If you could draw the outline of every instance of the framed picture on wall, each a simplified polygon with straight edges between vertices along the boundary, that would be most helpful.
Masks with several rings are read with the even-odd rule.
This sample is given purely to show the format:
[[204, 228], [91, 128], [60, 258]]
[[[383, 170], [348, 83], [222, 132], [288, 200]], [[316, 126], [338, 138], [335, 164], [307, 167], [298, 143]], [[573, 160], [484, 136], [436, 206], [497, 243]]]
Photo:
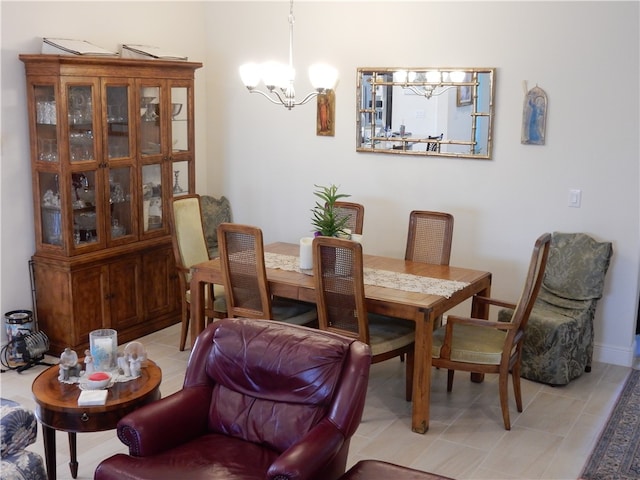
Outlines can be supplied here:
[[319, 136], [335, 136], [335, 92], [332, 90], [324, 94], [319, 94], [317, 97], [317, 123], [316, 134]]
[[[472, 101], [472, 87], [469, 85], [457, 86], [457, 106], [460, 107], [464, 106], [471, 105]], [[464, 82], [469, 82], [471, 79], [469, 72], [465, 76]]]

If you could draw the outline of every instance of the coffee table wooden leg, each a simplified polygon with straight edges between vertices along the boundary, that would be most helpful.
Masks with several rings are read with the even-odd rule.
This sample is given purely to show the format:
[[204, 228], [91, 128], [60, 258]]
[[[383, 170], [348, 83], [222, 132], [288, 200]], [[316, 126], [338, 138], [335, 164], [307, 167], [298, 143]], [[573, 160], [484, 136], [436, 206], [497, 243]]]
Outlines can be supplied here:
[[56, 452], [55, 429], [44, 425], [42, 425], [43, 435], [43, 439], [45, 455], [45, 460], [48, 480], [56, 480]]
[[78, 466], [77, 457], [77, 453], [76, 432], [69, 432], [68, 435], [69, 439], [70, 459], [69, 465], [71, 473], [72, 478], [77, 478]]

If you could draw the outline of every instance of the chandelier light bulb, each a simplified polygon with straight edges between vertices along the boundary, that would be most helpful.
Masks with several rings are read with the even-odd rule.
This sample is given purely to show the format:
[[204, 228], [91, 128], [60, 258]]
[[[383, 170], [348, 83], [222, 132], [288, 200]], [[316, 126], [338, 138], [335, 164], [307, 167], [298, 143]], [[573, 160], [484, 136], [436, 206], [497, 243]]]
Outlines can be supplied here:
[[260, 81], [261, 77], [261, 69], [259, 65], [255, 63], [247, 63], [239, 66], [239, 72], [243, 83], [248, 89], [252, 89], [256, 88]]
[[449, 75], [451, 79], [452, 82], [459, 83], [464, 81], [466, 76], [465, 72], [459, 71], [451, 71]]
[[405, 70], [398, 70], [393, 73], [393, 78], [394, 82], [399, 83], [406, 83], [407, 81], [407, 71]]
[[320, 64], [315, 64], [309, 67], [309, 75], [312, 86], [318, 91], [331, 90], [335, 87], [338, 77], [338, 73], [336, 69], [328, 65], [318, 63]]
[[428, 83], [441, 83], [442, 79], [440, 71], [436, 70], [432, 71], [427, 71], [426, 74], [426, 78]]

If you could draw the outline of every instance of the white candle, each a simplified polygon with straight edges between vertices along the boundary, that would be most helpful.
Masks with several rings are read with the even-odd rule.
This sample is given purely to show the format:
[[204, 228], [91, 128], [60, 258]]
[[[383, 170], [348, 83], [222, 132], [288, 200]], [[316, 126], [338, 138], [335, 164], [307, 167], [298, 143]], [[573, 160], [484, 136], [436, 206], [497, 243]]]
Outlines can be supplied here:
[[304, 237], [300, 239], [300, 269], [304, 270], [308, 270], [313, 268], [313, 261], [312, 246], [313, 238], [309, 237]]

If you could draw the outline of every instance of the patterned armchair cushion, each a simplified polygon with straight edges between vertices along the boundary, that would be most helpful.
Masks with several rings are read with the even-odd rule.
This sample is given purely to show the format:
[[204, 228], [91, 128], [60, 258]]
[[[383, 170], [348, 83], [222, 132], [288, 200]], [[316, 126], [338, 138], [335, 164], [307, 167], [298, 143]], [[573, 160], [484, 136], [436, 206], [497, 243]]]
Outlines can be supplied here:
[[598, 242], [584, 233], [564, 233], [554, 232], [543, 282], [543, 288], [561, 297], [578, 300], [599, 299], [603, 293], [605, 275], [608, 269], [612, 252], [612, 244], [608, 242]]
[[37, 422], [33, 412], [8, 399], [0, 399], [0, 442], [1, 460], [0, 471], [3, 480], [46, 480], [46, 472], [42, 458], [36, 453], [24, 449], [36, 441], [37, 433]]
[[218, 254], [217, 228], [220, 223], [232, 221], [230, 202], [224, 195], [219, 199], [206, 195], [201, 195], [201, 201], [202, 217], [205, 237], [210, 258], [216, 258]]
[[37, 422], [34, 414], [29, 410], [20, 406], [18, 403], [7, 399], [0, 399], [0, 414], [1, 418], [0, 429], [0, 434], [1, 440], [0, 449], [1, 457], [15, 454], [35, 442], [37, 437]]

